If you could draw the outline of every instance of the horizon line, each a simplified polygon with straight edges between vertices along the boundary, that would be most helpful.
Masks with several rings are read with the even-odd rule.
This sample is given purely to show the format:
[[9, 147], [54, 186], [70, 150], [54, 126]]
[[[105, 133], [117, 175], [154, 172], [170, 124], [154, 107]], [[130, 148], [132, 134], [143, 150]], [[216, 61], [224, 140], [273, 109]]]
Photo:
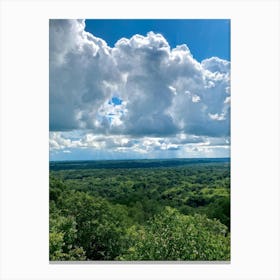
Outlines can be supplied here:
[[141, 160], [182, 160], [191, 159], [195, 160], [204, 159], [231, 159], [230, 155], [229, 157], [198, 157], [180, 158], [132, 158], [122, 159], [124, 158], [116, 159], [75, 159], [57, 160], [49, 160], [49, 162], [75, 162], [94, 161], [122, 161]]

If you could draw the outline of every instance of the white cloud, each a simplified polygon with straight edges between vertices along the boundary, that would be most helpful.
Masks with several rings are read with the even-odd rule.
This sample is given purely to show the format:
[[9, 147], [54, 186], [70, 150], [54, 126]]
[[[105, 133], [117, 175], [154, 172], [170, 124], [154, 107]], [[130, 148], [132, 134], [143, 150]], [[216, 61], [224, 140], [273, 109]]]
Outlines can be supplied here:
[[230, 62], [221, 59], [217, 57], [211, 57], [213, 58], [209, 58], [202, 61], [201, 64], [204, 69], [208, 70], [213, 73], [217, 73], [228, 74], [230, 70]]
[[[63, 131], [77, 129], [90, 129], [96, 133], [117, 134], [136, 136], [155, 136], [159, 137], [184, 133], [196, 135], [223, 136], [229, 135], [229, 102], [230, 62], [215, 57], [204, 60], [200, 63], [194, 59], [188, 47], [184, 45], [171, 49], [163, 35], [150, 32], [147, 36], [135, 35], [131, 39], [123, 38], [118, 41], [113, 48], [107, 46], [106, 42], [85, 31], [85, 22], [81, 20], [50, 20], [50, 130]], [[108, 104], [109, 100], [116, 95], [124, 101], [120, 106], [113, 106]]]
[[213, 120], [221, 121], [225, 120], [225, 116], [222, 112], [222, 114], [216, 114], [218, 113], [214, 114], [210, 114], [209, 112], [209, 117]]
[[[123, 38], [116, 42], [114, 47], [110, 48], [105, 41], [85, 31], [85, 22], [81, 20], [50, 20], [50, 153], [71, 153], [76, 149], [87, 149], [120, 153], [141, 154], [147, 157], [159, 156], [163, 151], [171, 156], [182, 157], [195, 157], [219, 155], [223, 156], [229, 154], [230, 130], [230, 62], [214, 57], [199, 62], [194, 59], [187, 45], [181, 45], [171, 49], [166, 39], [162, 35], [151, 32], [146, 36], [136, 35], [130, 38]], [[111, 102], [113, 97], [117, 97], [121, 101], [117, 104]]]
[[[218, 151], [224, 156], [228, 156], [230, 141], [229, 137], [224, 138], [218, 137], [209, 137], [205, 136], [201, 137], [193, 135], [179, 134], [172, 137], [128, 137], [124, 135], [94, 135], [93, 133], [80, 131], [78, 134], [74, 135], [70, 132], [50, 132], [50, 149], [51, 153], [58, 152], [68, 153], [75, 149], [86, 149], [92, 151], [106, 151], [112, 154], [116, 154], [120, 152], [129, 154], [140, 155], [145, 155], [146, 157], [163, 156], [162, 152], [170, 152], [173, 157], [203, 156], [202, 154], [210, 156], [209, 150], [213, 152], [211, 155]], [[79, 137], [79, 141], [75, 139]]]
[[50, 132], [49, 137], [49, 146], [50, 150], [62, 149], [69, 148], [83, 147], [85, 145], [80, 141], [82, 140], [74, 140], [66, 134], [66, 136], [61, 132]]
[[198, 103], [200, 101], [200, 97], [197, 95], [193, 95], [192, 98], [192, 102], [194, 103]]
[[121, 76], [111, 55], [111, 50], [103, 40], [99, 39], [84, 31], [85, 24], [84, 21], [68, 20], [50, 20], [50, 130], [65, 130], [81, 128], [94, 128], [99, 108], [109, 99], [113, 92], [118, 86]]

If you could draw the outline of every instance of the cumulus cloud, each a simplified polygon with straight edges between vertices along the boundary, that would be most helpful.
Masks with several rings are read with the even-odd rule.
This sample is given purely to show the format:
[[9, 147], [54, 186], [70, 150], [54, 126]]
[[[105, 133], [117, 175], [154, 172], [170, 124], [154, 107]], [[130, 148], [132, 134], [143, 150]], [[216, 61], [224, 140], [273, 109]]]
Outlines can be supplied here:
[[[194, 59], [187, 45], [182, 45], [171, 49], [166, 39], [160, 34], [149, 32], [147, 36], [135, 35], [130, 38], [121, 38], [112, 49], [107, 45], [105, 41], [85, 31], [85, 20], [50, 20], [50, 131], [66, 131], [78, 129], [91, 129], [95, 134], [122, 135], [137, 137], [165, 137], [185, 133], [191, 135], [215, 137], [229, 137], [230, 95], [230, 62], [215, 57], [204, 60], [200, 63]], [[123, 103], [116, 105], [109, 102], [115, 96], [121, 99]]]
[[85, 25], [84, 21], [78, 20], [50, 20], [50, 121], [50, 130], [70, 130], [80, 128], [94, 128], [98, 119], [98, 111], [104, 103], [112, 95], [112, 91], [117, 88], [120, 82], [121, 76], [111, 55], [111, 50], [103, 40], [95, 37], [84, 31]]
[[75, 154], [75, 150], [84, 151], [106, 151], [135, 156], [140, 155], [147, 157], [160, 157], [164, 154], [173, 157], [229, 156], [230, 139], [230, 62], [214, 57], [199, 62], [194, 59], [187, 45], [182, 45], [172, 49], [163, 35], [150, 32], [145, 36], [136, 34], [130, 38], [121, 38], [113, 47], [109, 47], [105, 41], [85, 31], [85, 20], [50, 20], [49, 70], [50, 90], [50, 153]]

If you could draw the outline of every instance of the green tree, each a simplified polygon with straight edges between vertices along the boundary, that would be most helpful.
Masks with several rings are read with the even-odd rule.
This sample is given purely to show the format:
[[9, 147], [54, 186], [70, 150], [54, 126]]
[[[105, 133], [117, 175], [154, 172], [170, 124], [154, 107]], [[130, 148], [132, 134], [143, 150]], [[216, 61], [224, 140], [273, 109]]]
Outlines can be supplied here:
[[210, 218], [215, 218], [219, 220], [220, 220], [221, 223], [225, 224], [228, 228], [230, 231], [230, 199], [227, 195], [227, 197], [219, 197], [215, 199], [212, 203], [210, 203], [207, 209], [207, 216]]
[[154, 217], [145, 228], [138, 229], [132, 228], [129, 233], [130, 237], [130, 247], [126, 253], [118, 258], [122, 260], [208, 260], [229, 260], [230, 256], [230, 238], [227, 234], [227, 228], [217, 220], [212, 220], [200, 215], [188, 216], [181, 214], [176, 210], [169, 207], [166, 207], [164, 212]]
[[86, 260], [85, 253], [82, 247], [75, 246], [77, 235], [76, 223], [73, 217], [63, 217], [56, 213], [50, 216], [50, 220], [49, 225], [50, 229], [49, 238], [49, 252], [50, 260], [54, 261], [69, 260]]
[[87, 258], [93, 260], [113, 260], [126, 249], [126, 230], [130, 221], [126, 209], [119, 205], [114, 205], [103, 199], [99, 198], [95, 198], [88, 194], [81, 192], [72, 192], [64, 199], [63, 212], [67, 215], [75, 217], [77, 224], [77, 238], [78, 246], [81, 246], [86, 252]]

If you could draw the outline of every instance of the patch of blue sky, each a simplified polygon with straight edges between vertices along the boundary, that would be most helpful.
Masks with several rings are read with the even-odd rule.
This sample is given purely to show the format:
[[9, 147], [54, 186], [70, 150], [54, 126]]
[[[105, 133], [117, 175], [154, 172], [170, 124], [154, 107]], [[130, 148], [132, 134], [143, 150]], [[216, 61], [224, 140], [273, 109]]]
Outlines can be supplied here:
[[113, 97], [112, 99], [112, 103], [115, 105], [121, 105], [122, 103], [122, 99], [121, 99], [117, 97]]
[[85, 30], [100, 38], [104, 39], [110, 47], [114, 47], [115, 43], [120, 39], [124, 37], [129, 38], [136, 34], [146, 36], [147, 33], [151, 31], [162, 34], [168, 42], [171, 48], [174, 48], [178, 45], [187, 44], [191, 51], [195, 59], [201, 62], [204, 59], [216, 56], [217, 57], [230, 61], [230, 19], [88, 19], [86, 22], [86, 26]]

